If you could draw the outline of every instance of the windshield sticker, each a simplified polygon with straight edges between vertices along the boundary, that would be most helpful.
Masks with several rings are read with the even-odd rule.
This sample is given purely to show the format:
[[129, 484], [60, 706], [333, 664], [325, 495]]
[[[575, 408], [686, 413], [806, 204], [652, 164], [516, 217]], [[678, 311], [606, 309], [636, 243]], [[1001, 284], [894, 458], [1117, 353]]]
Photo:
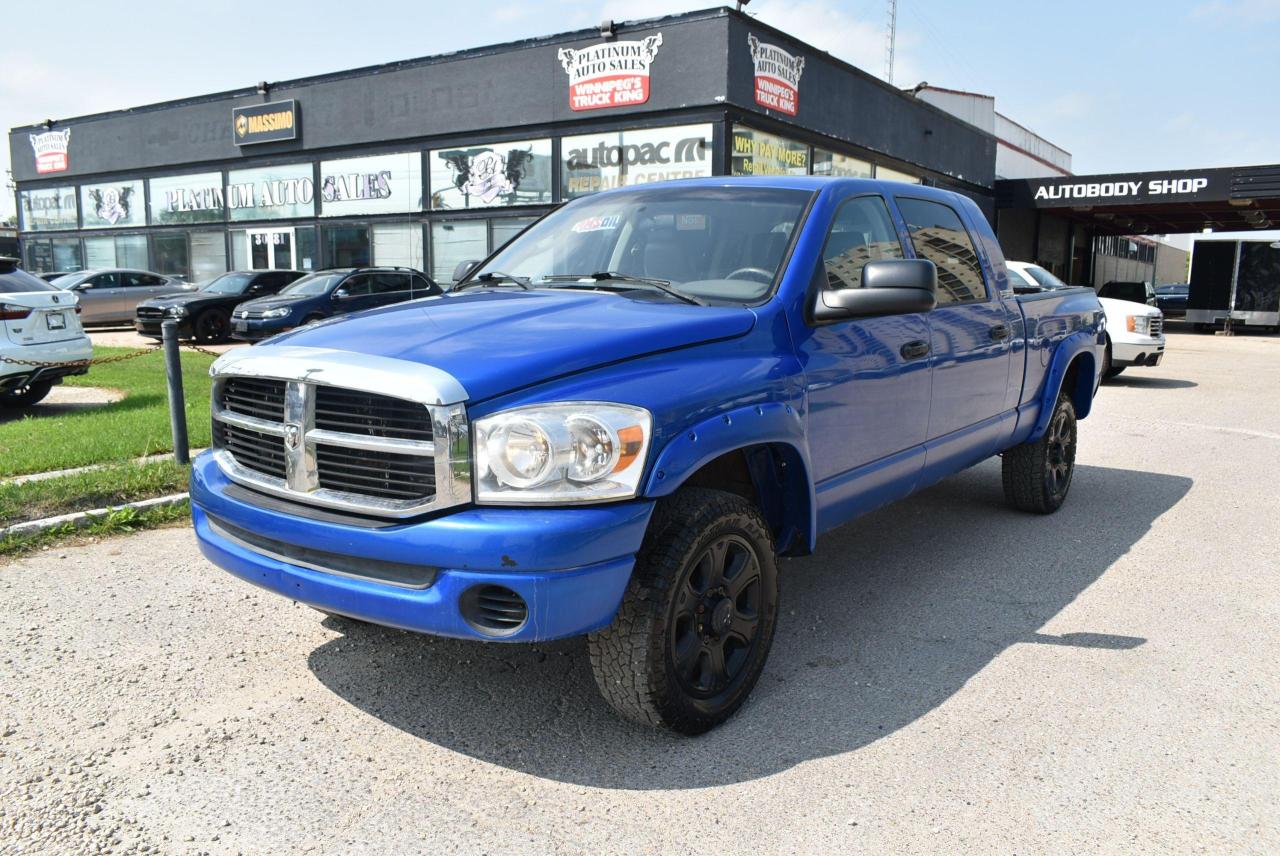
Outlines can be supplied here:
[[620, 225], [621, 219], [620, 215], [599, 216], [589, 217], [579, 221], [573, 225], [571, 231], [575, 233], [582, 233], [616, 229]]
[[662, 33], [638, 41], [605, 42], [580, 49], [560, 48], [557, 55], [570, 83], [569, 106], [573, 111], [581, 111], [646, 103], [649, 97], [650, 67], [663, 40]]
[[676, 221], [676, 231], [705, 231], [707, 227], [707, 219], [705, 214], [680, 214]]
[[792, 116], [796, 116], [798, 109], [798, 86], [805, 64], [804, 56], [795, 56], [775, 45], [760, 42], [754, 34], [748, 34], [748, 43], [754, 66], [754, 78], [755, 100], [758, 105]]

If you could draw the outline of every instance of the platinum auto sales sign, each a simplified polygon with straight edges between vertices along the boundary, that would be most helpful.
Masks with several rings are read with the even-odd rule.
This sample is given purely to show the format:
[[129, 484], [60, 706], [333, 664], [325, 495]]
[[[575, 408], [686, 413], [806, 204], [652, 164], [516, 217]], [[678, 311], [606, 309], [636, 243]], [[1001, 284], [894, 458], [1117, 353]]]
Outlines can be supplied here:
[[558, 58], [569, 79], [569, 105], [572, 110], [579, 111], [643, 104], [648, 100], [650, 91], [650, 68], [663, 41], [662, 33], [636, 41], [605, 42], [580, 49], [561, 48], [558, 52]]
[[29, 135], [36, 159], [36, 171], [40, 174], [65, 171], [69, 168], [68, 154], [71, 128]]
[[760, 42], [754, 34], [748, 34], [748, 43], [754, 66], [754, 80], [755, 100], [758, 105], [792, 116], [796, 116], [798, 109], [798, 87], [805, 63], [804, 56], [795, 56], [775, 45]]

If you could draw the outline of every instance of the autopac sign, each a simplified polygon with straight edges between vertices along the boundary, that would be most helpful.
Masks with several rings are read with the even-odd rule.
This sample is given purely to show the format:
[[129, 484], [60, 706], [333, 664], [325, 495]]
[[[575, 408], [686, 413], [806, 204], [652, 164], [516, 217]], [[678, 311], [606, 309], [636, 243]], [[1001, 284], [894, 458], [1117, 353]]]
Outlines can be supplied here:
[[1031, 179], [1024, 182], [1018, 195], [1027, 197], [1019, 201], [1041, 208], [1099, 205], [1124, 205], [1198, 201], [1228, 198], [1230, 170], [1208, 169], [1196, 171], [1078, 176], [1049, 179]]
[[297, 139], [299, 130], [299, 113], [296, 101], [291, 99], [282, 101], [233, 108], [233, 140], [236, 145], [245, 145]]

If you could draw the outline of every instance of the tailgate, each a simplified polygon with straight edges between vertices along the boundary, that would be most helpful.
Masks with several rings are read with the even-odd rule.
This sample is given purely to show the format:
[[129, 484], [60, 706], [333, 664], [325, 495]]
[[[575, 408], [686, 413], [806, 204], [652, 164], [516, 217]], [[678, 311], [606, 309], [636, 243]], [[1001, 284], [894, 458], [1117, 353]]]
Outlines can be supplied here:
[[36, 345], [81, 338], [83, 332], [76, 309], [76, 296], [65, 292], [0, 293], [0, 323], [11, 342], [18, 345]]

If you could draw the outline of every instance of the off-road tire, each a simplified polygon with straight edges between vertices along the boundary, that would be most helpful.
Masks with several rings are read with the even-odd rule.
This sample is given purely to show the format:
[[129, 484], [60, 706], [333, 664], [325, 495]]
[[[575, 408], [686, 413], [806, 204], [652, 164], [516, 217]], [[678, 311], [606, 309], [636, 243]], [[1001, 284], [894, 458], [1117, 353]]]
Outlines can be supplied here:
[[1063, 504], [1073, 479], [1076, 447], [1077, 423], [1074, 407], [1068, 396], [1060, 394], [1044, 434], [1036, 442], [1022, 444], [1005, 452], [1002, 461], [1002, 479], [1006, 501], [1013, 507], [1023, 511], [1045, 514], [1053, 513]]
[[230, 339], [231, 327], [230, 317], [226, 310], [215, 308], [203, 311], [192, 322], [193, 336], [199, 344], [217, 344], [224, 343]]
[[5, 391], [0, 393], [0, 408], [20, 408], [33, 406], [45, 398], [53, 386], [52, 382], [46, 381], [32, 384]]
[[[604, 698], [619, 714], [632, 721], [689, 735], [701, 734], [730, 718], [742, 705], [757, 681], [767, 659], [777, 620], [778, 576], [773, 535], [757, 508], [736, 494], [711, 489], [685, 488], [657, 504], [621, 605], [612, 625], [588, 636], [589, 655], [595, 680]], [[689, 668], [678, 668], [676, 657], [681, 641], [699, 682], [708, 674], [705, 690], [691, 690]], [[723, 568], [733, 564], [748, 553], [747, 563], [731, 576], [715, 575], [716, 556], [724, 556]], [[726, 680], [722, 689], [715, 677], [717, 661], [707, 647], [717, 645]], [[736, 629], [749, 623], [748, 614], [755, 617], [750, 643], [743, 645]], [[706, 582], [707, 591], [695, 593], [700, 583]], [[703, 631], [718, 635], [708, 642]], [[737, 664], [730, 675], [730, 661]]]

